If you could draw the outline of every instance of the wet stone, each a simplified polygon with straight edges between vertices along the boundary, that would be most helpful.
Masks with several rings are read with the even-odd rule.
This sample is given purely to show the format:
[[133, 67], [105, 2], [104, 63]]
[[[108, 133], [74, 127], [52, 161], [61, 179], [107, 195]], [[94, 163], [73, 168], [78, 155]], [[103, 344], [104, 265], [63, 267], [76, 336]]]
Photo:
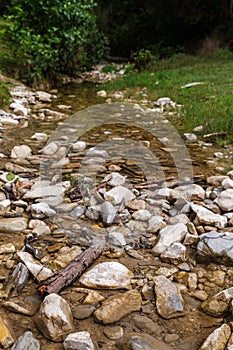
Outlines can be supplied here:
[[17, 339], [11, 350], [40, 350], [40, 345], [39, 341], [34, 338], [32, 333], [31, 331], [27, 331], [21, 336]]
[[178, 287], [168, 279], [166, 277], [162, 276], [158, 276], [154, 279], [155, 283], [156, 305], [157, 311], [161, 316], [167, 319], [168, 319], [185, 315], [184, 314], [184, 309], [183, 305], [184, 303]]

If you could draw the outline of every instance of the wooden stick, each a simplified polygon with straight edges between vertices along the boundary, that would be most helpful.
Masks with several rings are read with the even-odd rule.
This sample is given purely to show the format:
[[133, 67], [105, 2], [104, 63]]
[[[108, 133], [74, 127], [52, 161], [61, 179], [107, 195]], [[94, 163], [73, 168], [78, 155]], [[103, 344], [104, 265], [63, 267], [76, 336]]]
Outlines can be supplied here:
[[45, 280], [41, 282], [38, 288], [39, 294], [45, 294], [58, 293], [62, 290], [67, 287], [75, 281], [101, 254], [105, 247], [106, 241], [104, 237], [96, 237], [93, 241], [91, 246], [83, 252], [77, 256], [64, 268]]

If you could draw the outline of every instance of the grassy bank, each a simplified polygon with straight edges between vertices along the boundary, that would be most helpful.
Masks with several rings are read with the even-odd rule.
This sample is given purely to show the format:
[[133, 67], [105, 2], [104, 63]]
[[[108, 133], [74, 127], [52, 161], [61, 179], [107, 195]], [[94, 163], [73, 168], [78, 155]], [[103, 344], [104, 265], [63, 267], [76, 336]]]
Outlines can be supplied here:
[[[161, 97], [169, 97], [177, 103], [183, 105], [181, 113], [177, 113], [170, 119], [175, 119], [174, 121], [180, 130], [187, 132], [192, 132], [195, 127], [201, 125], [203, 126], [203, 133], [216, 133], [225, 132], [227, 133], [225, 142], [221, 137], [221, 143], [233, 141], [233, 53], [226, 50], [220, 50], [209, 56], [204, 56], [200, 57], [181, 54], [176, 55], [166, 60], [159, 61], [152, 66], [150, 70], [137, 73], [133, 72], [118, 79], [105, 84], [103, 88], [108, 92], [113, 91], [126, 90], [125, 97], [130, 97], [140, 101], [143, 97], [141, 92], [144, 87], [150, 101], [155, 101]], [[180, 87], [193, 82], [201, 82], [202, 84], [184, 88]]]

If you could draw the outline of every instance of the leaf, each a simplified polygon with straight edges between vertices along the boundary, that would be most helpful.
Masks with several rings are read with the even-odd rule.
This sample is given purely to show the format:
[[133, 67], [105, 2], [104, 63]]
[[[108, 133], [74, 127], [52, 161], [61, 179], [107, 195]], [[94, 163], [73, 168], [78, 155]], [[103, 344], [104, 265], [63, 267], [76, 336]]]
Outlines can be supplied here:
[[8, 173], [6, 176], [7, 181], [13, 181], [14, 180], [16, 175], [12, 173]]

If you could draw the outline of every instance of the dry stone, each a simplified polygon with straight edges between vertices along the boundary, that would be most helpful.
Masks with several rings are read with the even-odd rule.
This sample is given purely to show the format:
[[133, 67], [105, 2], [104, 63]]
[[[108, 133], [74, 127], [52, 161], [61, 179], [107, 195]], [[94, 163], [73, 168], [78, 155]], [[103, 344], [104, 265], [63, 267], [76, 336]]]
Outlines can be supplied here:
[[[227, 218], [224, 216], [218, 214], [214, 214], [213, 212], [202, 206], [200, 206], [196, 204], [192, 204], [191, 206], [192, 210], [196, 213], [196, 218], [198, 222], [198, 223], [203, 224], [214, 226], [215, 226], [218, 228], [224, 228], [227, 224]], [[232, 205], [233, 203], [233, 198], [232, 200]], [[232, 194], [233, 196], [233, 191]], [[232, 208], [233, 210], [233, 205]]]
[[204, 301], [201, 306], [202, 310], [208, 314], [209, 314], [215, 317], [223, 316], [227, 311], [229, 307], [230, 303], [233, 298], [233, 289], [232, 287], [227, 289], [220, 292]]
[[65, 350], [93, 350], [95, 349], [89, 332], [85, 331], [81, 331], [83, 332], [79, 332], [71, 333], [69, 334], [64, 341], [63, 345]]
[[226, 190], [221, 192], [217, 198], [215, 199], [215, 203], [219, 206], [221, 210], [228, 212], [233, 210], [233, 189], [226, 189]]
[[172, 244], [176, 242], [179, 242], [184, 238], [188, 231], [186, 225], [182, 223], [180, 223], [173, 225], [169, 225], [163, 229], [159, 231], [159, 239], [157, 244], [153, 247], [152, 252], [155, 255], [160, 255], [160, 254], [165, 252], [168, 247]]
[[225, 324], [222, 325], [222, 326], [214, 330], [207, 338], [199, 349], [200, 350], [224, 350], [226, 346], [227, 342], [230, 337], [231, 333], [231, 329], [229, 325]]
[[12, 331], [9, 326], [0, 315], [0, 347], [2, 347], [4, 349], [8, 349], [14, 342], [13, 336], [12, 335]]
[[141, 307], [142, 300], [141, 295], [137, 290], [131, 290], [124, 293], [119, 293], [112, 296], [105, 300], [99, 308], [94, 312], [94, 316], [97, 321], [106, 324], [111, 324], [116, 322], [126, 315], [134, 311], [139, 311]]
[[63, 340], [67, 334], [73, 331], [73, 319], [71, 310], [69, 305], [63, 298], [53, 292], [52, 294], [46, 296], [40, 307], [37, 318], [36, 319], [36, 323], [38, 328], [45, 337], [55, 342], [59, 342]]
[[132, 275], [130, 270], [120, 263], [112, 261], [114, 262], [104, 262], [96, 265], [92, 268], [88, 272], [84, 273], [80, 279], [81, 284], [87, 287], [91, 288], [114, 289], [129, 288]]
[[31, 331], [27, 331], [21, 336], [17, 339], [11, 350], [40, 350], [40, 345], [39, 341], [34, 338], [32, 333]]
[[21, 217], [16, 217], [14, 218], [0, 218], [0, 232], [4, 232], [11, 233], [19, 232], [24, 230], [27, 228], [28, 220], [27, 218]]

